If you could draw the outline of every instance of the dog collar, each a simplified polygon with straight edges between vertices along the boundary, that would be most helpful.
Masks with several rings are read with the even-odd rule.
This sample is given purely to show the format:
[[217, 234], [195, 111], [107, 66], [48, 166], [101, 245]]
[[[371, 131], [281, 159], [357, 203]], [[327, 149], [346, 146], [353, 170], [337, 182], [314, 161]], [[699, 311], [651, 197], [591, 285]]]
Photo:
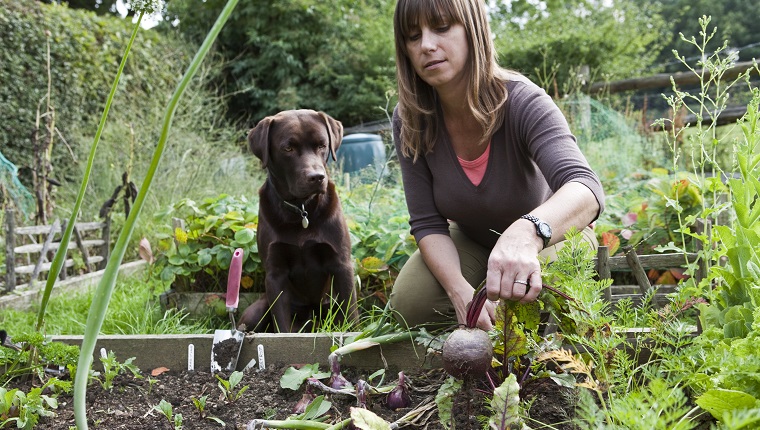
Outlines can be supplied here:
[[308, 213], [305, 209], [305, 203], [309, 201], [313, 196], [311, 196], [298, 206], [287, 201], [280, 195], [271, 179], [273, 175], [272, 172], [267, 169], [269, 174], [267, 180], [275, 194], [285, 205], [289, 209], [300, 215], [303, 218], [301, 223], [304, 229], [308, 228], [309, 224]]
[[289, 208], [293, 210], [297, 213], [301, 215], [302, 219], [302, 225], [305, 230], [309, 226], [308, 213], [305, 209], [303, 202], [300, 206], [300, 208], [297, 206], [284, 200], [281, 201]]

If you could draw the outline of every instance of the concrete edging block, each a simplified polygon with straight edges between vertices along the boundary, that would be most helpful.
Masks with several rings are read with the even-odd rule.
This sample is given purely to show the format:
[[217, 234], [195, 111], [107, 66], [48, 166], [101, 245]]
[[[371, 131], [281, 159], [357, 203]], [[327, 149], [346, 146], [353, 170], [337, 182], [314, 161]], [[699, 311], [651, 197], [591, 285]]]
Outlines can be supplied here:
[[[135, 358], [133, 363], [144, 372], [160, 367], [164, 367], [174, 370], [188, 370], [188, 345], [192, 344], [194, 351], [193, 358], [195, 370], [210, 371], [211, 353], [213, 334], [194, 334], [192, 335], [117, 335], [99, 336], [96, 345], [93, 364], [95, 368], [100, 368], [100, 350], [113, 351], [118, 361], [123, 362], [131, 357]], [[236, 370], [242, 370], [252, 359], [256, 359], [258, 345], [263, 345], [266, 364], [306, 364], [317, 363], [328, 365], [327, 360], [333, 346], [340, 345], [343, 339], [357, 333], [315, 334], [286, 334], [250, 333], [245, 338]], [[343, 365], [370, 370], [385, 368], [400, 370], [422, 368], [440, 367], [440, 359], [436, 356], [425, 356], [425, 348], [408, 339], [382, 346], [377, 345], [342, 357], [341, 361]], [[51, 340], [70, 344], [81, 345], [83, 336], [52, 336]]]

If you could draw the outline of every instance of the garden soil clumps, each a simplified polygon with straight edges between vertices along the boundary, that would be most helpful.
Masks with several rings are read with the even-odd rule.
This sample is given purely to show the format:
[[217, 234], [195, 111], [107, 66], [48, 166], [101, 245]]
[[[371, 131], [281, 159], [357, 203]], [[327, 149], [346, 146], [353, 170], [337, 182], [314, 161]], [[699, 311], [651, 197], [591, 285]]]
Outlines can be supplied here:
[[[236, 401], [227, 401], [215, 375], [204, 371], [189, 372], [169, 370], [153, 376], [134, 377], [130, 375], [117, 376], [110, 391], [105, 390], [97, 382], [87, 389], [87, 415], [89, 428], [97, 429], [143, 430], [148, 429], [175, 429], [166, 416], [154, 408], [163, 400], [171, 404], [173, 415], [182, 414], [182, 430], [223, 428], [244, 429], [252, 419], [266, 419], [281, 420], [287, 418], [303, 393], [303, 387], [297, 391], [280, 388], [280, 378], [289, 366], [276, 365], [263, 370], [247, 370], [240, 384], [231, 391], [235, 395], [245, 386], [249, 386]], [[441, 368], [406, 373], [411, 381], [412, 407], [393, 411], [385, 405], [385, 397], [381, 395], [370, 396], [367, 408], [388, 422], [395, 421], [420, 404], [433, 403], [437, 390], [448, 376]], [[473, 387], [458, 393], [454, 400], [454, 418], [456, 429], [478, 429], [482, 427], [477, 417], [488, 415], [487, 400], [483, 390]], [[69, 430], [75, 427], [72, 396], [68, 394], [58, 395], [59, 404], [54, 417], [43, 417], [36, 428], [51, 430]], [[328, 413], [331, 423], [349, 418], [350, 408], [356, 406], [356, 398], [346, 395], [326, 395], [332, 406]], [[436, 408], [432, 407], [417, 418], [415, 424], [403, 428], [416, 429], [444, 429], [437, 414]], [[538, 408], [540, 404], [552, 405], [555, 410], [560, 402], [544, 399], [531, 406], [532, 419], [540, 419], [544, 416]], [[368, 374], [349, 368], [343, 368], [343, 374], [352, 382], [368, 378]], [[568, 412], [551, 411], [548, 417], [567, 419]], [[192, 399], [198, 400], [207, 395], [204, 411], [200, 411]], [[396, 373], [387, 371], [384, 384], [393, 383], [388, 378]], [[566, 422], [554, 428], [571, 429]], [[229, 375], [219, 372], [220, 377], [227, 379]], [[551, 383], [553, 391], [557, 394], [557, 386]]]
[[[173, 414], [182, 414], [182, 428], [186, 430], [222, 428], [244, 429], [252, 419], [286, 419], [302, 395], [303, 389], [296, 391], [280, 388], [280, 378], [289, 366], [271, 366], [266, 369], [246, 371], [242, 381], [232, 391], [234, 395], [247, 384], [248, 388], [236, 401], [229, 402], [224, 397], [217, 378], [209, 372], [168, 371], [157, 375], [138, 378], [128, 375], [116, 376], [112, 390], [106, 391], [99, 384], [89, 386], [87, 394], [87, 417], [90, 428], [131, 430], [160, 429], [174, 429], [165, 416], [153, 408], [164, 400], [172, 405]], [[70, 430], [75, 424], [72, 395], [65, 394], [58, 397], [59, 404], [55, 417], [42, 418], [37, 427], [49, 430]], [[349, 418], [350, 407], [356, 406], [356, 399], [351, 396], [327, 396], [333, 405], [328, 414], [332, 417], [330, 422]], [[371, 397], [367, 408], [390, 423], [403, 415], [412, 408], [391, 411], [384, 404], [384, 397]], [[445, 377], [444, 371], [439, 369], [410, 375], [414, 386], [440, 386]], [[413, 390], [412, 402], [415, 407], [424, 401], [433, 401], [434, 393]], [[342, 372], [350, 381], [365, 379], [369, 376], [348, 368]], [[207, 395], [205, 410], [202, 414], [194, 404], [193, 398], [198, 399]], [[443, 428], [435, 415], [427, 418], [430, 424], [427, 428]], [[217, 374], [225, 379], [230, 375]]]

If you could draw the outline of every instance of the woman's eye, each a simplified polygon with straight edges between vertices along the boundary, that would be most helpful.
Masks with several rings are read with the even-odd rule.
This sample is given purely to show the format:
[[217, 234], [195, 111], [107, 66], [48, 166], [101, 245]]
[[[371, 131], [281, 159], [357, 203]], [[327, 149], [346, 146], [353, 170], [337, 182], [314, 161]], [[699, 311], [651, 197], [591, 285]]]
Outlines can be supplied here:
[[411, 41], [415, 41], [419, 39], [420, 37], [420, 33], [413, 33], [409, 35], [408, 38]]
[[450, 25], [446, 24], [438, 27], [436, 29], [437, 32], [442, 33], [446, 32], [450, 29]]

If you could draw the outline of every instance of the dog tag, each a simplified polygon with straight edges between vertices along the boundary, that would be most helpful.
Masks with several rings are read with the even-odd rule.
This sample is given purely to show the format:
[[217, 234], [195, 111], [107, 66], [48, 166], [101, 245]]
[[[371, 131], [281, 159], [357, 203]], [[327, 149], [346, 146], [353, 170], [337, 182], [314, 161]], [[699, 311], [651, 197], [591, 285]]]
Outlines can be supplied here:
[[305, 217], [305, 215], [302, 219], [302, 225], [304, 229], [308, 228], [309, 224], [308, 218]]

